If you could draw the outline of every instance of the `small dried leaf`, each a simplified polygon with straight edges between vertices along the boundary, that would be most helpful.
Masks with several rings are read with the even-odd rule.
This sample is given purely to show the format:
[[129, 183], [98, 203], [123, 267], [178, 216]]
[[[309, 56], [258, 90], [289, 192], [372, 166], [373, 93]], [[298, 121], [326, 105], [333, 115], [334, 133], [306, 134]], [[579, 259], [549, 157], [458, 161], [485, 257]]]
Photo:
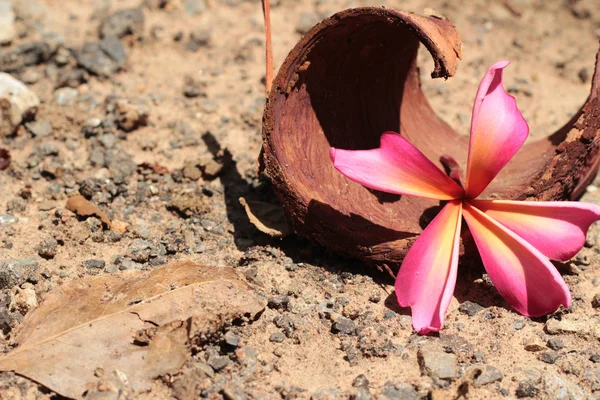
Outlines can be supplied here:
[[111, 227], [111, 222], [101, 210], [97, 206], [90, 202], [81, 195], [77, 195], [69, 198], [67, 202], [66, 208], [81, 217], [87, 217], [94, 216], [98, 218], [105, 224], [109, 227]]
[[245, 316], [253, 318], [264, 309], [265, 304], [232, 268], [209, 268], [187, 261], [170, 264], [150, 272], [132, 270], [117, 274], [92, 277], [70, 282], [51, 292], [39, 308], [27, 315], [17, 339], [18, 347], [0, 359], [0, 371], [12, 371], [36, 381], [62, 395], [71, 398], [81, 398], [84, 392], [98, 381], [97, 371], [104, 371], [105, 376], [116, 370], [125, 375], [132, 390], [137, 393], [149, 390], [155, 378], [177, 370], [191, 357], [190, 342], [193, 338], [213, 334], [229, 321]]
[[259, 201], [248, 201], [241, 197], [239, 199], [240, 203], [244, 208], [251, 223], [259, 230], [273, 237], [284, 237], [293, 233], [291, 228], [286, 219], [284, 211], [282, 207]]
[[10, 166], [11, 160], [11, 156], [9, 151], [5, 149], [0, 149], [0, 170], [5, 170]]

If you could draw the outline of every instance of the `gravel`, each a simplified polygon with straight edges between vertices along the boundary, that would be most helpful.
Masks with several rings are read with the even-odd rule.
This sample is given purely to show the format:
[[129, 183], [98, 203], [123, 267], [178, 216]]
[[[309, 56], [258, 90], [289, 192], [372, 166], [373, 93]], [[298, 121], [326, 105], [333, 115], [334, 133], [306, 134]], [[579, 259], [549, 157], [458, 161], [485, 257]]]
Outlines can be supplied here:
[[421, 348], [418, 352], [418, 359], [422, 374], [427, 375], [433, 378], [448, 380], [453, 380], [459, 376], [458, 363], [456, 355], [447, 353], [440, 351]]
[[144, 26], [144, 14], [141, 8], [134, 8], [119, 10], [103, 19], [100, 24], [99, 33], [100, 38], [113, 37], [117, 37], [119, 38], [128, 35], [132, 35], [136, 37], [141, 38], [143, 34]]
[[356, 324], [351, 320], [347, 318], [343, 317], [339, 317], [332, 323], [332, 332], [334, 333], [346, 335], [356, 335]]
[[105, 265], [105, 261], [100, 259], [91, 259], [83, 261], [83, 266], [88, 269], [104, 269]]
[[479, 312], [485, 308], [476, 303], [470, 301], [466, 301], [459, 306], [459, 311], [470, 316], [474, 316]]

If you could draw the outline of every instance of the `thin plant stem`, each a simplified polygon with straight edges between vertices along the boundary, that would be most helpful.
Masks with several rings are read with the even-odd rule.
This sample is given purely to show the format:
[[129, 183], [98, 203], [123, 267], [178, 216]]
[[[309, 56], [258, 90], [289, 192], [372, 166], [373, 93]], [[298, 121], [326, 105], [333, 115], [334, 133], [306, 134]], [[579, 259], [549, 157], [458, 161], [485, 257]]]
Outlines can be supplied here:
[[274, 66], [272, 46], [271, 24], [270, 21], [270, 0], [262, 0], [262, 4], [264, 17], [265, 27], [266, 58], [266, 72], [265, 76], [266, 84], [266, 91], [267, 97], [271, 90], [273, 80], [274, 70]]

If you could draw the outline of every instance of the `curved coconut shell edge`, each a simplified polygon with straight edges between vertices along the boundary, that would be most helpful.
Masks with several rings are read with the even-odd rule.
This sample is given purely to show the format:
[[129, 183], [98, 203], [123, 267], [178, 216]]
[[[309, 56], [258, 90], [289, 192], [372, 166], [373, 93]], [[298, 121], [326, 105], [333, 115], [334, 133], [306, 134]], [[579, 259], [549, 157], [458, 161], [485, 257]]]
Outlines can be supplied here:
[[[303, 36], [285, 60], [274, 81], [263, 115], [263, 147], [260, 162], [297, 233], [344, 255], [397, 268], [412, 243], [441, 207], [440, 202], [378, 192], [348, 180], [333, 168], [329, 155], [330, 146], [346, 149], [366, 149], [378, 147], [380, 135], [387, 130], [399, 132], [436, 163], [442, 154], [451, 154], [463, 166], [466, 162], [468, 137], [459, 135], [433, 111], [421, 89], [416, 61], [419, 43], [424, 44], [431, 54], [435, 65], [431, 76], [448, 78], [455, 73], [462, 51], [460, 37], [450, 21], [436, 17], [428, 17], [382, 8], [367, 7], [343, 11], [321, 22]], [[560, 130], [544, 139], [528, 142], [487, 189], [484, 195], [491, 198], [556, 200], [574, 199], [581, 194], [598, 169], [599, 155], [600, 108], [597, 97], [600, 84], [600, 72], [596, 67], [590, 96], [579, 112]]]

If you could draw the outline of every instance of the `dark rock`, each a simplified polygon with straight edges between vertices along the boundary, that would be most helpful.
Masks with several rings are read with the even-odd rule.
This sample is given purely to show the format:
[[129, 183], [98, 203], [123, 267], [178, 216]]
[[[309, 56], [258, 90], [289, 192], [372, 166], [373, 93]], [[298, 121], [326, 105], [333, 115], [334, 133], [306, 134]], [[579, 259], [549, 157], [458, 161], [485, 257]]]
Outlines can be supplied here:
[[235, 335], [232, 331], [228, 331], [224, 336], [224, 341], [227, 345], [235, 347], [240, 346], [238, 345], [242, 342], [239, 336]]
[[269, 340], [270, 342], [277, 343], [281, 343], [285, 341], [286, 337], [282, 332], [276, 332], [272, 334], [271, 333]]
[[279, 296], [275, 296], [268, 299], [268, 307], [273, 309], [284, 310], [289, 310], [290, 306], [290, 296], [281, 295]]
[[111, 58], [120, 69], [124, 67], [126, 63], [128, 54], [126, 48], [119, 39], [115, 36], [108, 36], [99, 42], [101, 50]]
[[560, 350], [564, 348], [565, 346], [562, 340], [563, 339], [561, 339], [557, 337], [551, 337], [547, 342], [547, 346], [553, 350]]
[[596, 363], [600, 363], [600, 355], [598, 354], [592, 354], [589, 359], [590, 359], [591, 362]]
[[104, 18], [101, 23], [99, 29], [99, 34], [100, 38], [114, 36], [119, 38], [128, 35], [132, 35], [138, 38], [141, 38], [143, 34], [144, 24], [144, 15], [141, 8], [136, 8], [132, 9], [126, 9], [120, 10]]
[[199, 81], [190, 76], [186, 76], [184, 79], [184, 90], [183, 92], [185, 97], [192, 98], [198, 97], [204, 95], [205, 95], [206, 86], [206, 82]]
[[52, 126], [48, 120], [41, 119], [43, 120], [38, 120], [34, 122], [28, 123], [26, 126], [29, 131], [36, 137], [46, 137], [52, 135]]
[[128, 250], [128, 254], [131, 259], [136, 262], [142, 263], [147, 262], [150, 257], [152, 251], [151, 249], [152, 243], [148, 241], [140, 239], [135, 239], [131, 246], [130, 246]]
[[492, 366], [487, 365], [481, 368], [479, 373], [474, 380], [475, 386], [482, 386], [487, 385], [491, 383], [501, 381], [504, 376], [502, 372], [498, 369]]
[[98, 259], [91, 259], [83, 261], [83, 265], [85, 268], [92, 269], [103, 269], [105, 266], [105, 261]]
[[285, 315], [276, 316], [273, 321], [275, 325], [279, 328], [283, 330], [283, 331], [287, 337], [291, 337], [295, 329], [295, 324], [292, 318], [288, 315], [283, 314]]
[[396, 400], [415, 400], [419, 399], [418, 393], [412, 386], [405, 383], [395, 384], [390, 382], [386, 382], [382, 388], [380, 394], [383, 399]]
[[79, 65], [91, 73], [103, 77], [107, 77], [115, 73], [123, 68], [126, 62], [127, 52], [124, 46], [118, 39], [113, 36], [108, 36], [100, 42], [87, 42], [81, 50], [75, 52], [76, 59]]
[[418, 352], [418, 359], [421, 370], [422, 373], [431, 377], [434, 378], [450, 380], [457, 378], [459, 374], [456, 355], [447, 353], [440, 351], [421, 348]]
[[479, 312], [485, 308], [476, 303], [470, 301], [466, 301], [459, 306], [459, 311], [470, 316], [474, 316], [475, 315]]
[[13, 319], [10, 314], [8, 310], [8, 306], [9, 305], [0, 303], [0, 332], [5, 335], [6, 335], [12, 330], [13, 324]]
[[580, 69], [577, 75], [581, 83], [587, 83], [590, 79], [591, 75], [590, 70], [589, 68], [583, 68], [581, 69]]
[[369, 382], [369, 381], [365, 375], [363, 374], [359, 374], [361, 375], [356, 376], [352, 383], [352, 386], [355, 387], [367, 386], [368, 388]]
[[52, 237], [48, 237], [41, 240], [36, 247], [36, 252], [37, 250], [39, 256], [46, 259], [51, 259], [55, 257], [57, 252], [58, 243], [56, 239]]
[[56, 50], [54, 46], [49, 43], [41, 41], [30, 42], [24, 43], [11, 50], [4, 51], [0, 51], [0, 71], [9, 72], [15, 72], [20, 70], [27, 66], [35, 65], [43, 63], [50, 59]]
[[338, 317], [332, 325], [332, 332], [335, 333], [347, 335], [352, 335], [356, 334], [356, 324], [351, 320], [347, 318], [343, 317]]
[[598, 294], [595, 294], [592, 300], [592, 306], [595, 308], [600, 308], [600, 293], [596, 293]]
[[32, 279], [39, 274], [39, 265], [37, 261], [24, 259], [25, 260], [8, 260], [0, 261], [0, 290], [4, 289], [8, 289], [21, 284]]
[[68, 68], [59, 72], [56, 83], [56, 87], [59, 88], [65, 87], [76, 88], [88, 81], [90, 76], [87, 70], [80, 68], [75, 67], [73, 68]]
[[115, 184], [121, 184], [126, 182], [126, 178], [132, 175], [135, 171], [137, 166], [129, 154], [119, 149], [110, 149], [104, 153], [105, 165], [111, 172]]
[[208, 360], [208, 364], [212, 367], [215, 372], [217, 372], [221, 370], [227, 366], [230, 362], [230, 358], [222, 356], [218, 356], [216, 357], [211, 358]]
[[516, 392], [516, 396], [520, 398], [533, 397], [534, 397], [538, 394], [539, 390], [536, 386], [532, 381], [527, 380], [527, 381], [520, 382], [517, 388]]
[[369, 297], [369, 301], [375, 303], [379, 303], [381, 299], [379, 295], [377, 294], [373, 294]]

